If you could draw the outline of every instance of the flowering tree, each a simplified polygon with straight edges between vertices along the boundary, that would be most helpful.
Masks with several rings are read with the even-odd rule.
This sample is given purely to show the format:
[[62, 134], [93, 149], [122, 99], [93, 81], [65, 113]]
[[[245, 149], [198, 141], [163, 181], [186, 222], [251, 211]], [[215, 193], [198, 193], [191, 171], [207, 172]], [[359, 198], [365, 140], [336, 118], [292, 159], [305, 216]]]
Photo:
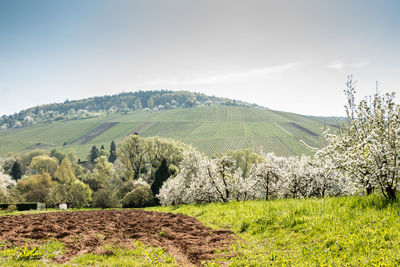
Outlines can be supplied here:
[[160, 200], [160, 203], [164, 205], [172, 205], [188, 203], [195, 203], [210, 202], [215, 200], [214, 195], [209, 186], [204, 179], [200, 179], [207, 163], [205, 157], [195, 150], [184, 151], [183, 159], [179, 167], [180, 171], [176, 176], [170, 178], [165, 182], [163, 184], [157, 196]]
[[12, 177], [7, 174], [3, 173], [1, 167], [0, 168], [0, 201], [7, 201], [10, 196], [8, 189], [15, 186], [16, 182], [12, 178]]
[[181, 163], [179, 167], [180, 171], [177, 175], [169, 179], [163, 184], [157, 197], [160, 199], [160, 203], [164, 205], [169, 205], [189, 203], [193, 203], [226, 202], [233, 199], [240, 200], [246, 196], [245, 190], [244, 179], [241, 174], [240, 169], [235, 171], [235, 166], [233, 161], [230, 157], [226, 156], [214, 159], [210, 159], [193, 149], [185, 152]]
[[282, 179], [283, 177], [280, 166], [284, 158], [276, 157], [272, 152], [265, 157], [262, 163], [256, 164], [252, 166], [248, 180], [249, 180], [249, 188], [250, 198], [259, 199], [263, 199], [268, 200], [272, 196], [278, 197], [278, 192], [280, 191]]
[[350, 75], [345, 92], [348, 100], [346, 107], [347, 119], [340, 129], [338, 135], [326, 133], [324, 134], [329, 144], [320, 154], [328, 155], [337, 167], [341, 169], [356, 180], [359, 185], [365, 188], [368, 195], [376, 188], [380, 189], [384, 196], [392, 200], [396, 198], [395, 193], [399, 185], [400, 179], [399, 171], [400, 163], [400, 106], [395, 104], [394, 99], [394, 93], [382, 95], [376, 94], [372, 97], [369, 105], [366, 100], [360, 101], [358, 105], [355, 102], [355, 96], [354, 83]]

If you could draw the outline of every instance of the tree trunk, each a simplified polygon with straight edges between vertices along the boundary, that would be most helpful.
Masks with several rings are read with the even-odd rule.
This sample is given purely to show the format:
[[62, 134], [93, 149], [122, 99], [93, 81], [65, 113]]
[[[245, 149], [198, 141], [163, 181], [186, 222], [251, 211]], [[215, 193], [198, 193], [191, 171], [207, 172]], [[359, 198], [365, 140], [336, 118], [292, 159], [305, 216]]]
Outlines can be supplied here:
[[366, 187], [367, 195], [370, 195], [373, 191], [373, 187], [369, 186]]
[[387, 188], [386, 186], [386, 191], [388, 199], [392, 201], [394, 201], [396, 198], [395, 190], [392, 187], [388, 186]]

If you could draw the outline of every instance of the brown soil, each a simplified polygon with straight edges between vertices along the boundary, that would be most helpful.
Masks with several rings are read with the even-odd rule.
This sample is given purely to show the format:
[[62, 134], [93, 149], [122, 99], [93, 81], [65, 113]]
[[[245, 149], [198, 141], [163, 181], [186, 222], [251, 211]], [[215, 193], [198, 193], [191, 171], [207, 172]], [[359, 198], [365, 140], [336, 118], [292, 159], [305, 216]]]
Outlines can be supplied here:
[[108, 123], [104, 123], [97, 127], [92, 130], [76, 140], [72, 142], [73, 145], [84, 144], [86, 144], [93, 139], [101, 134], [105, 132], [119, 123], [120, 122], [106, 122]]
[[319, 135], [309, 130], [298, 124], [293, 122], [289, 122], [289, 124], [298, 129], [312, 136], [319, 136]]
[[150, 124], [152, 123], [150, 122], [144, 122], [143, 124], [133, 130], [130, 134], [134, 134], [138, 133]]
[[138, 210], [92, 210], [94, 211], [53, 212], [47, 213], [0, 217], [0, 240], [8, 242], [6, 247], [30, 245], [29, 240], [40, 244], [53, 237], [66, 245], [66, 253], [54, 260], [60, 263], [68, 261], [71, 257], [89, 252], [102, 253], [101, 246], [105, 244], [115, 244], [127, 247], [131, 246], [132, 240], [139, 240], [148, 245], [162, 247], [175, 257], [181, 265], [200, 265], [202, 261], [220, 257], [229, 257], [234, 255], [227, 252], [234, 239], [232, 232], [224, 230], [213, 230], [200, 223], [197, 219], [181, 214], [163, 213]]

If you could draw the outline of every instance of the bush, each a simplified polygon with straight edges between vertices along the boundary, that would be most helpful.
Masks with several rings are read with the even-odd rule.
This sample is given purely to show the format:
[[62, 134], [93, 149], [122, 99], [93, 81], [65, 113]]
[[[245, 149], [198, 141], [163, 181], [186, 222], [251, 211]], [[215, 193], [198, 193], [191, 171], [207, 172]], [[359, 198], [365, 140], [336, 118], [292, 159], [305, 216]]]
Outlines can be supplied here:
[[0, 210], [14, 211], [15, 210], [21, 211], [35, 209], [37, 208], [37, 203], [17, 203], [15, 204], [0, 204]]
[[93, 205], [94, 207], [105, 208], [117, 208], [121, 207], [121, 203], [117, 197], [116, 192], [110, 187], [106, 187], [108, 188], [103, 188], [98, 191], [94, 194], [94, 198]]
[[16, 211], [17, 210], [17, 206], [12, 204], [7, 207], [7, 211], [11, 212], [12, 211]]
[[20, 191], [27, 201], [34, 202], [39, 202], [49, 204], [48, 199], [51, 192], [57, 187], [57, 183], [53, 181], [51, 177], [47, 172], [42, 174], [34, 175], [18, 180], [17, 189]]
[[37, 204], [36, 202], [34, 203], [19, 203], [15, 204], [16, 207], [18, 211], [23, 211], [28, 210], [37, 209]]
[[149, 186], [143, 185], [138, 185], [130, 192], [126, 194], [122, 201], [123, 207], [126, 208], [139, 208], [147, 206], [153, 204], [154, 197], [151, 190]]
[[71, 185], [69, 189], [69, 196], [70, 200], [68, 204], [73, 208], [82, 208], [88, 206], [89, 202], [91, 201], [92, 191], [88, 185], [78, 180], [75, 180]]

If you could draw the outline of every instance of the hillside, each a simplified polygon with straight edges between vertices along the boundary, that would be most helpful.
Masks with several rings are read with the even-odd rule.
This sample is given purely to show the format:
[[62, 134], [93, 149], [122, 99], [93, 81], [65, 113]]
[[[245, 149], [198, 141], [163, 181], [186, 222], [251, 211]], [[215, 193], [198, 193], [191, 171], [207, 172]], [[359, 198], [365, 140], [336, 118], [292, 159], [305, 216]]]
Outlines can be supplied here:
[[26, 109], [14, 114], [8, 115], [4, 115], [0, 117], [0, 131], [12, 128], [19, 128], [28, 127], [41, 122], [48, 122], [70, 120], [92, 118], [121, 112], [126, 113], [135, 110], [150, 110], [154, 111], [181, 108], [190, 108], [202, 105], [220, 104], [231, 106], [258, 106], [255, 104], [250, 104], [242, 101], [212, 96], [208, 96], [204, 94], [185, 91], [177, 91], [160, 90], [156, 91], [146, 91], [126, 92], [114, 95], [99, 96], [78, 100], [67, 100], [62, 103], [56, 103], [37, 106]]
[[251, 148], [259, 152], [262, 147], [265, 152], [273, 151], [278, 155], [297, 155], [310, 152], [298, 140], [302, 140], [312, 146], [320, 146], [322, 141], [321, 134], [325, 127], [334, 128], [337, 123], [335, 118], [310, 117], [284, 112], [255, 107], [232, 106], [212, 104], [208, 106], [199, 106], [191, 108], [180, 108], [154, 111], [138, 110], [108, 114], [109, 113], [93, 118], [55, 121], [43, 123], [38, 123], [32, 126], [23, 128], [13, 128], [0, 132], [0, 155], [9, 152], [22, 152], [37, 148], [49, 149], [56, 148], [66, 151], [72, 148], [77, 152], [79, 157], [84, 158], [92, 145], [103, 146], [107, 148], [112, 140], [119, 141], [128, 135], [136, 132], [145, 137], [156, 135], [182, 141], [192, 145], [210, 156], [232, 149]]

